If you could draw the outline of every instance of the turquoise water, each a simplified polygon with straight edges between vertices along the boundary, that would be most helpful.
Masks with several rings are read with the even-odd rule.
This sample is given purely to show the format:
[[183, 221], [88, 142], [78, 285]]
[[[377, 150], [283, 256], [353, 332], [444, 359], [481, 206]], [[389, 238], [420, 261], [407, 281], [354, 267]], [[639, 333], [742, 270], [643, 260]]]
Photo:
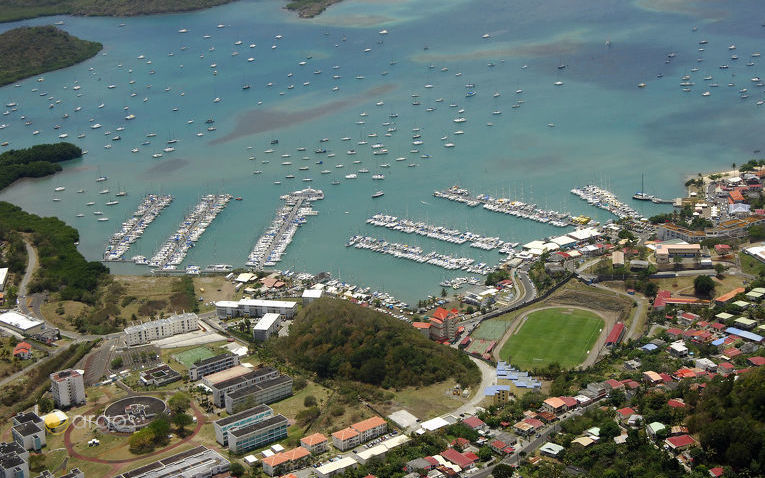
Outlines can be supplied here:
[[[402, 0], [394, 2], [345, 0], [314, 20], [301, 20], [281, 9], [282, 1], [243, 1], [197, 13], [133, 18], [47, 18], [2, 25], [2, 29], [64, 21], [62, 28], [80, 37], [104, 43], [103, 53], [79, 65], [0, 88], [1, 103], [19, 103], [16, 111], [0, 117], [0, 140], [16, 147], [57, 140], [60, 133], [90, 152], [53, 177], [22, 181], [0, 193], [0, 197], [38, 214], [57, 216], [80, 230], [80, 251], [90, 259], [100, 259], [106, 240], [134, 209], [145, 192], [171, 193], [177, 197], [126, 255], [151, 255], [203, 193], [228, 192], [244, 199], [231, 202], [188, 255], [184, 264], [226, 263], [243, 265], [252, 246], [270, 222], [281, 194], [308, 186], [324, 189], [326, 198], [313, 206], [320, 212], [299, 230], [279, 267], [314, 272], [329, 271], [349, 281], [386, 289], [406, 301], [439, 291], [438, 281], [460, 274], [343, 246], [349, 236], [360, 233], [495, 263], [499, 254], [374, 228], [363, 221], [371, 214], [381, 211], [522, 242], [562, 233], [561, 229], [436, 199], [431, 192], [456, 184], [481, 192], [514, 197], [546, 207], [608, 220], [610, 216], [568, 193], [572, 187], [594, 182], [611, 189], [628, 202], [645, 172], [646, 192], [669, 198], [683, 194], [684, 177], [746, 161], [763, 146], [763, 89], [750, 79], [765, 73], [752, 53], [763, 49], [765, 11], [757, 0], [722, 2], [656, 0], [568, 2]], [[112, 196], [97, 194], [104, 188], [129, 192], [115, 207], [103, 205]], [[147, 269], [129, 264], [109, 264], [113, 272], [146, 273]], [[668, 210], [669, 206], [632, 204], [647, 215]], [[420, 128], [424, 144], [411, 154], [413, 128]], [[175, 151], [153, 159], [169, 139], [178, 139]], [[370, 144], [381, 141], [391, 153], [373, 157]], [[352, 181], [342, 177], [363, 167], [371, 171]], [[695, 84], [683, 93], [680, 78], [688, 73]], [[91, 210], [102, 210], [111, 221], [98, 223]], [[477, 96], [466, 98], [466, 83], [474, 83]], [[321, 145], [337, 156], [313, 154]], [[452, 123], [461, 108], [467, 123]], [[215, 119], [216, 132], [207, 131], [206, 119]], [[382, 188], [386, 196], [372, 200], [371, 193]], [[370, 178], [379, 171], [387, 177], [381, 183]], [[94, 181], [100, 174], [110, 177], [104, 184]], [[411, 105], [415, 93], [422, 105]], [[370, 145], [356, 145], [363, 136]]]

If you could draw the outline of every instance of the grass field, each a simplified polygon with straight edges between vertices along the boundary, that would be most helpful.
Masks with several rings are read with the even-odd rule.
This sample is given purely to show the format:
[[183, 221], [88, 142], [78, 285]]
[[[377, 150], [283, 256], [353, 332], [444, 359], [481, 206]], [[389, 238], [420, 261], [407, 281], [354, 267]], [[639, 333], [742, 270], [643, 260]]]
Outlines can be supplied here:
[[188, 368], [189, 368], [198, 360], [203, 360], [215, 356], [215, 355], [209, 348], [205, 347], [196, 347], [173, 355], [173, 359], [174, 358]]
[[505, 344], [500, 353], [501, 357], [517, 367], [528, 370], [543, 367], [556, 361], [564, 368], [572, 368], [584, 361], [588, 352], [596, 341], [600, 331], [604, 325], [604, 321], [594, 313], [578, 309], [561, 307], [540, 310], [529, 314], [520, 328]]

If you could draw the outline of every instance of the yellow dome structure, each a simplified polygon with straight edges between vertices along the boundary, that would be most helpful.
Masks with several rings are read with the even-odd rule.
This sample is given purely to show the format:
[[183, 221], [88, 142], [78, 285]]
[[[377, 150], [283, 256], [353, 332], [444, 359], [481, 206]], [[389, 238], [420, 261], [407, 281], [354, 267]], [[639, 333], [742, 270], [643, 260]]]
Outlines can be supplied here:
[[46, 428], [49, 433], [56, 434], [62, 433], [66, 430], [69, 423], [69, 418], [63, 411], [55, 410], [42, 417]]

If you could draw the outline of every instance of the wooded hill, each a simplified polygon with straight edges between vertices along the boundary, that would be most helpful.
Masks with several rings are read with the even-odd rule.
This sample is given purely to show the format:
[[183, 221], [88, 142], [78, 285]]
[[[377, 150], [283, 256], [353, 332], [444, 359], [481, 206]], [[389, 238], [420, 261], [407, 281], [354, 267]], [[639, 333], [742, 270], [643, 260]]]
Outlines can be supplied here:
[[480, 373], [476, 365], [465, 355], [450, 347], [435, 343], [422, 335], [408, 323], [346, 301], [327, 299], [322, 299], [312, 303], [299, 313], [291, 327], [289, 337], [279, 338], [272, 349], [293, 364], [316, 374], [321, 378], [353, 380], [387, 388], [428, 385], [452, 378], [464, 386], [475, 385], [480, 381]]
[[43, 144], [23, 149], [6, 151], [0, 155], [0, 191], [18, 179], [26, 177], [43, 177], [61, 171], [62, 167], [56, 163], [82, 157], [82, 150], [73, 144], [63, 142], [55, 144]]
[[131, 16], [148, 14], [180, 12], [206, 8], [231, 2], [233, 0], [4, 0], [0, 9], [0, 22], [6, 22], [35, 17], [66, 14], [92, 16]]
[[[63, 31], [53, 26], [43, 26], [39, 27], [20, 27], [0, 34], [0, 86], [8, 84], [24, 78], [70, 66], [83, 61], [97, 54], [103, 48], [100, 43], [82, 40]], [[7, 7], [3, 6], [1, 12]]]

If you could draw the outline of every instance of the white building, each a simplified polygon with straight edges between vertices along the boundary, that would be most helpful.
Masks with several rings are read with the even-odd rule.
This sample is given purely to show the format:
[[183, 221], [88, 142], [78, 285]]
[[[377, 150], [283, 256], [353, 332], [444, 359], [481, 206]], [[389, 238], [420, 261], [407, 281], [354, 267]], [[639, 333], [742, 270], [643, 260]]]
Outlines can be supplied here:
[[5, 327], [19, 334], [25, 335], [25, 336], [37, 334], [43, 331], [46, 328], [44, 322], [27, 315], [12, 311], [0, 314], [0, 326]]
[[69, 369], [50, 374], [51, 386], [51, 392], [55, 403], [58, 408], [66, 408], [75, 405], [83, 405], [86, 401], [84, 379], [81, 371]]
[[186, 313], [182, 314], [177, 314], [167, 318], [148, 322], [137, 325], [126, 327], [123, 332], [125, 341], [128, 346], [144, 344], [148, 343], [152, 341], [179, 334], [190, 332], [198, 329], [198, 318], [196, 314], [192, 313]]
[[273, 334], [278, 332], [281, 324], [281, 315], [274, 313], [267, 313], [253, 326], [253, 335], [254, 339], [261, 342], [267, 340]]
[[242, 316], [257, 317], [261, 317], [268, 313], [274, 313], [282, 315], [288, 319], [292, 318], [297, 312], [297, 303], [289, 301], [281, 301], [254, 299], [245, 299], [237, 301], [222, 301], [216, 302], [216, 310], [218, 318], [228, 318]]
[[5, 284], [7, 280], [8, 270], [8, 268], [0, 268], [0, 292], [4, 291]]
[[303, 304], [304, 307], [308, 305], [312, 302], [322, 297], [324, 291], [320, 289], [305, 289], [302, 294]]

